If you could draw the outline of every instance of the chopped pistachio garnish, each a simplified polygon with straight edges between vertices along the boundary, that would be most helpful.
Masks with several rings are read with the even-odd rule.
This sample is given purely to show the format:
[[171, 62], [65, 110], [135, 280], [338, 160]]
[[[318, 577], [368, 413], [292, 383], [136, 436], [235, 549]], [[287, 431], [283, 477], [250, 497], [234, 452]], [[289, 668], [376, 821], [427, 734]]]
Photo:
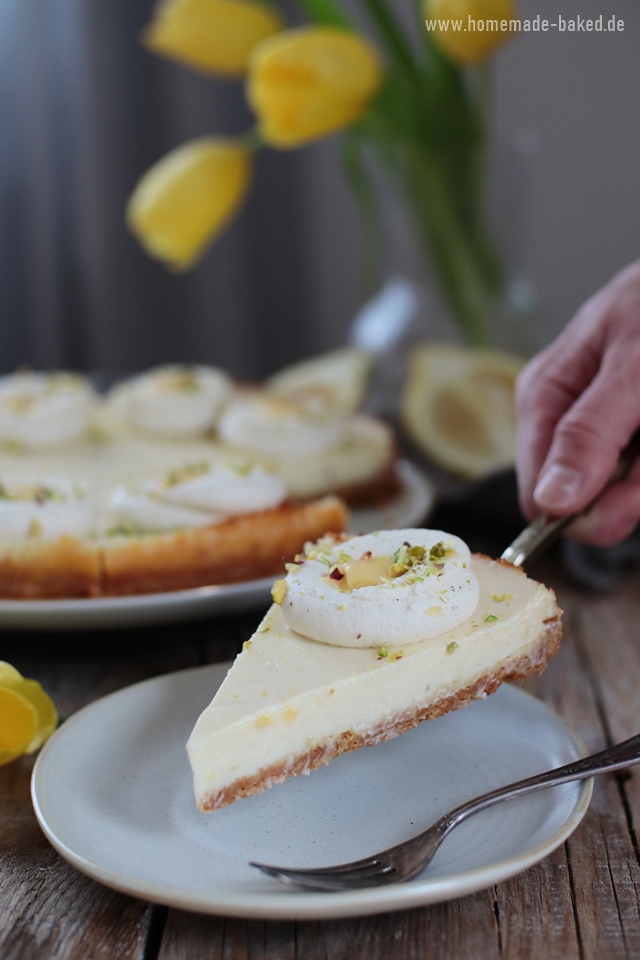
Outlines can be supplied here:
[[251, 645], [252, 641], [250, 640], [246, 640], [248, 641], [244, 641], [243, 645], [243, 649], [244, 651], [248, 650]]
[[449, 643], [446, 648], [446, 652], [447, 654], [451, 654], [455, 651], [458, 646], [458, 643], [454, 640]]
[[408, 568], [411, 565], [412, 561], [409, 554], [407, 544], [402, 544], [396, 551], [394, 555], [394, 563], [402, 565]]
[[208, 463], [203, 461], [198, 463], [188, 464], [170, 471], [166, 476], [165, 481], [165, 486], [169, 488], [203, 475], [209, 472], [210, 468]]
[[394, 579], [401, 576], [408, 571], [410, 567], [400, 562], [395, 562], [390, 566], [389, 571], [389, 576]]
[[379, 660], [380, 659], [386, 658], [389, 654], [388, 648], [385, 646], [383, 646], [379, 648], [377, 656]]
[[20, 413], [28, 411], [36, 401], [36, 396], [32, 394], [26, 393], [18, 394], [3, 398], [2, 405], [6, 410], [12, 413]]
[[300, 569], [300, 565], [297, 563], [285, 562], [285, 568], [288, 573], [292, 573], [297, 571]]
[[160, 389], [169, 391], [190, 392], [196, 392], [201, 390], [196, 371], [188, 367], [177, 370], [165, 371], [157, 377], [157, 382]]
[[445, 547], [443, 542], [440, 541], [431, 547], [429, 552], [429, 556], [431, 560], [439, 559], [445, 556]]
[[287, 585], [285, 579], [279, 579], [275, 581], [271, 590], [271, 595], [273, 600], [276, 604], [281, 605], [286, 595], [287, 589]]
[[497, 616], [492, 614], [488, 614], [484, 619], [484, 622], [487, 623], [497, 621], [498, 617]]
[[265, 633], [270, 631], [271, 629], [270, 625], [266, 624], [261, 624], [256, 632], [261, 633]]
[[[0, 499], [12, 501], [27, 501], [41, 504], [47, 501], [64, 502], [66, 498], [63, 492], [47, 486], [43, 484], [21, 483], [14, 486], [7, 486], [0, 483]], [[77, 498], [81, 498], [79, 494]]]
[[33, 537], [40, 537], [42, 534], [42, 527], [41, 522], [37, 519], [33, 519], [30, 524], [28, 532], [28, 536]]
[[129, 536], [136, 535], [140, 532], [134, 526], [122, 524], [111, 528], [107, 531], [106, 535], [108, 538], [112, 538], [120, 536]]
[[505, 593], [499, 594], [491, 593], [491, 599], [495, 602], [501, 602], [508, 599], [512, 597], [512, 593]]

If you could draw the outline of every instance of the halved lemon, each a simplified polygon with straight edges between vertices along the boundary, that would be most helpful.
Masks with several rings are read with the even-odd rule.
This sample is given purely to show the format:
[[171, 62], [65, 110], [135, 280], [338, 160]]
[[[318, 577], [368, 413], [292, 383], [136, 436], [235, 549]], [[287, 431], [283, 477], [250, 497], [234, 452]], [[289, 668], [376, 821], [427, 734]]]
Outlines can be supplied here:
[[405, 429], [424, 453], [437, 464], [450, 472], [467, 479], [479, 479], [513, 464], [515, 452], [515, 427], [514, 387], [516, 378], [525, 361], [523, 357], [493, 349], [482, 349], [442, 344], [425, 344], [416, 348], [409, 357], [408, 375], [401, 399], [401, 416]]
[[365, 351], [350, 347], [344, 347], [300, 362], [283, 369], [267, 380], [266, 385], [270, 391], [288, 399], [303, 401], [317, 399], [324, 402], [329, 408], [337, 413], [347, 414], [355, 412], [364, 401], [372, 362], [371, 357]]

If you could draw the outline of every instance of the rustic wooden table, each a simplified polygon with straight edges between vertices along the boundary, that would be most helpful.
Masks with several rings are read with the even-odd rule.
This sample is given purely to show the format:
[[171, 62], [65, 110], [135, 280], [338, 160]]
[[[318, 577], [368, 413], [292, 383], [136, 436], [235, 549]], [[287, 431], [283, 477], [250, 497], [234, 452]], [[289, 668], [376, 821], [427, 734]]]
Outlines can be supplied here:
[[[612, 960], [640, 957], [640, 853], [637, 833], [640, 822], [640, 770], [597, 779], [591, 809], [572, 837], [550, 857], [513, 879], [475, 895], [439, 905], [378, 916], [317, 922], [263, 922], [196, 915], [146, 903], [107, 889], [79, 873], [58, 856], [39, 830], [30, 804], [29, 787], [32, 759], [24, 758], [0, 769], [0, 957], [4, 960], [214, 960], [297, 958], [331, 960], [435, 958], [445, 960], [510, 958]], [[629, 575], [613, 595], [594, 596], [572, 587], [549, 560], [534, 573], [556, 589], [565, 612], [565, 637], [560, 654], [542, 676], [527, 686], [552, 706], [594, 751], [640, 731], [640, 574]], [[255, 626], [255, 613], [232, 619], [132, 633], [78, 635], [0, 634], [0, 658], [13, 662], [25, 675], [39, 678], [65, 716], [91, 701], [127, 684], [171, 670], [232, 658]]]

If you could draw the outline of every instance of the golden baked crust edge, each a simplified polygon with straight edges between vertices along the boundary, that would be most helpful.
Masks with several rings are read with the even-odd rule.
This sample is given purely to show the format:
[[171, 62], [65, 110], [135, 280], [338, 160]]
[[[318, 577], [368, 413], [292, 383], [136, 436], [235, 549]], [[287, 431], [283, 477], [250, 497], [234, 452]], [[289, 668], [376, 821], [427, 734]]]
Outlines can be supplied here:
[[0, 548], [0, 599], [63, 599], [144, 594], [247, 581], [284, 573], [284, 561], [292, 558], [308, 540], [315, 540], [329, 532], [340, 533], [346, 528], [347, 512], [341, 499], [331, 496], [305, 504], [286, 503], [270, 510], [239, 516], [210, 526], [158, 535], [116, 537], [95, 543], [64, 536], [50, 542], [34, 539]]

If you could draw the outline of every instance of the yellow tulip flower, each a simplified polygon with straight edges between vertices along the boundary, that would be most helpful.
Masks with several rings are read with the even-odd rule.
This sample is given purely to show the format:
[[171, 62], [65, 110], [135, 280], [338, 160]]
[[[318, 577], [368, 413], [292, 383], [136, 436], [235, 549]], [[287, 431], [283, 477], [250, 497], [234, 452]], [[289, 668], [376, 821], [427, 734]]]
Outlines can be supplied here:
[[[514, 0], [424, 0], [423, 11], [425, 19], [433, 22], [433, 27], [429, 31], [444, 53], [456, 63], [468, 66], [477, 64], [484, 60], [509, 38], [511, 31], [510, 22], [518, 16]], [[459, 23], [460, 29], [454, 29], [454, 23]]]
[[186, 270], [195, 264], [211, 241], [221, 232], [239, 208], [248, 191], [252, 170], [252, 154], [241, 141], [221, 138], [204, 138], [186, 143], [167, 154], [143, 175], [128, 202], [126, 216], [128, 225], [149, 254], [163, 261], [174, 270]]
[[152, 22], [143, 35], [144, 44], [152, 51], [208, 73], [232, 77], [242, 76], [246, 72], [249, 56], [256, 43], [283, 29], [283, 22], [277, 12], [263, 3], [250, 0], [164, 0], [157, 6]]
[[11, 664], [0, 661], [0, 765], [4, 765], [20, 755], [33, 752], [39, 748], [55, 729], [58, 719], [54, 705], [38, 682], [24, 678]]
[[381, 85], [382, 71], [377, 53], [365, 39], [346, 31], [323, 27], [310, 27], [285, 31], [263, 41], [255, 47], [249, 62], [248, 85], [248, 100], [258, 116], [260, 134], [266, 143], [277, 148], [291, 148], [300, 146], [346, 127], [353, 122], [365, 111]]

